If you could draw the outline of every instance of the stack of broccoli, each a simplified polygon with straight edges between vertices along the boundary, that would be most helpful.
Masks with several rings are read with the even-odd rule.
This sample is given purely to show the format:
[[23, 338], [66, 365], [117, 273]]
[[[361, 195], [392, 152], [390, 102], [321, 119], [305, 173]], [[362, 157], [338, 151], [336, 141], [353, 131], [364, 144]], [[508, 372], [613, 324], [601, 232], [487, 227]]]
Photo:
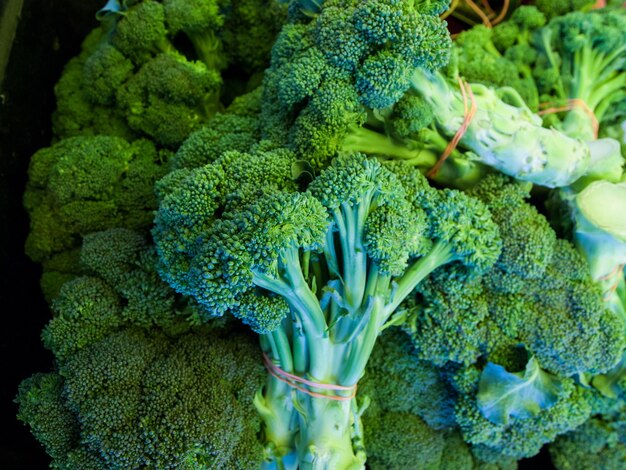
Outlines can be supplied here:
[[626, 92], [626, 12], [618, 4], [591, 11], [587, 2], [543, 2], [514, 9], [506, 20], [493, 28], [478, 24], [452, 39], [441, 16], [450, 6], [448, 0], [291, 0], [287, 5], [263, 0], [111, 0], [97, 13], [103, 24], [86, 39], [81, 54], [69, 63], [56, 89], [58, 104], [53, 120], [58, 141], [33, 155], [24, 202], [32, 218], [26, 253], [44, 267], [42, 286], [53, 314], [41, 337], [56, 359], [53, 371], [26, 379], [18, 391], [19, 415], [52, 458], [52, 468], [311, 469], [509, 469], [548, 446], [556, 468], [621, 468], [625, 459], [626, 359], [626, 182], [623, 153]]

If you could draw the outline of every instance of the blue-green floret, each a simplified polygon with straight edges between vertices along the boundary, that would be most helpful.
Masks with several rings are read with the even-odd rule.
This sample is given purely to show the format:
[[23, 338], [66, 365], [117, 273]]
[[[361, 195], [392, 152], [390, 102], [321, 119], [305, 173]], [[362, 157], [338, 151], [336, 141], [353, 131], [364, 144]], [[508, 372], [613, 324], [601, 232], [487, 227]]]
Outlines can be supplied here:
[[441, 367], [451, 361], [457, 363], [472, 364], [489, 351], [494, 335], [501, 334], [500, 342], [506, 341], [506, 336], [501, 333], [490, 317], [488, 294], [483, 287], [480, 279], [467, 279], [465, 274], [456, 269], [439, 269], [417, 287], [415, 297], [406, 301], [400, 308], [407, 317], [404, 327], [411, 337], [418, 356], [423, 360], [429, 361]]
[[523, 289], [523, 283], [529, 279], [540, 279], [552, 259], [556, 236], [545, 217], [538, 212], [535, 207], [528, 202], [531, 187], [529, 183], [517, 182], [503, 175], [488, 175], [477, 185], [468, 192], [487, 204], [494, 220], [498, 225], [503, 236], [503, 246], [502, 255], [494, 267], [496, 271], [486, 280], [494, 290], [501, 292], [518, 292]]
[[359, 385], [359, 394], [369, 397], [372, 401], [364, 415], [365, 427], [366, 431], [370, 422], [379, 418], [386, 412], [405, 413], [419, 417], [431, 428], [438, 430], [448, 430], [455, 427], [454, 410], [455, 391], [446, 383], [444, 373], [428, 361], [420, 360], [414, 345], [409, 336], [398, 328], [392, 327], [384, 331], [379, 338], [367, 366], [365, 374]]
[[306, 21], [285, 26], [278, 38], [272, 54], [272, 65], [267, 71], [264, 81], [264, 136], [289, 144], [318, 170], [327, 166], [335, 155], [342, 150], [355, 152], [364, 151], [374, 154], [384, 154], [395, 146], [384, 135], [384, 124], [377, 118], [372, 119], [372, 129], [362, 127], [373, 111], [389, 107], [401, 99], [410, 87], [409, 78], [413, 69], [417, 67], [433, 70], [447, 64], [450, 48], [450, 39], [444, 23], [436, 15], [447, 2], [389, 2], [372, 0], [365, 2], [327, 1]]
[[209, 467], [219, 469], [260, 467], [263, 451], [256, 437], [261, 425], [251, 401], [255, 391], [262, 385], [263, 367], [255, 358], [255, 347], [249, 338], [232, 332], [228, 338], [222, 338], [218, 331], [189, 333], [171, 339], [157, 330], [145, 332], [130, 328], [110, 335], [64, 359], [57, 373], [37, 375], [23, 382], [16, 400], [20, 406], [20, 419], [31, 426], [36, 437], [46, 446], [57, 468], [91, 469], [122, 468], [135, 469], [148, 467], [188, 469]]
[[457, 394], [447, 381], [445, 371], [419, 359], [408, 337], [396, 328], [390, 328], [381, 335], [373, 352], [365, 374], [359, 385], [359, 395], [371, 401], [362, 417], [368, 458], [368, 467], [378, 470], [394, 468], [413, 468], [417, 457], [423, 467], [450, 470], [470, 470], [476, 468], [500, 468], [497, 463], [505, 466], [513, 459], [500, 455], [492, 467], [488, 467], [473, 454], [469, 445], [464, 442], [458, 431], [454, 411]]
[[91, 234], [85, 238], [80, 254], [80, 260], [88, 275], [81, 276], [67, 282], [62, 286], [58, 295], [52, 303], [54, 317], [45, 328], [42, 335], [45, 346], [52, 351], [60, 361], [81, 349], [122, 328], [132, 325], [148, 329], [157, 326], [171, 332], [185, 330], [185, 323], [176, 309], [174, 293], [158, 276], [155, 269], [156, 259], [153, 247], [148, 246], [144, 236], [126, 229], [112, 229]]
[[405, 327], [412, 337], [420, 357], [441, 365], [449, 361], [471, 365], [482, 357], [499, 357], [521, 345], [539, 361], [541, 367], [563, 376], [587, 373], [607, 372], [619, 361], [625, 340], [622, 317], [612, 309], [590, 276], [584, 260], [569, 242], [558, 240], [544, 217], [526, 201], [529, 189], [527, 184], [513, 182], [501, 175], [487, 177], [468, 193], [485, 202], [501, 232], [502, 250], [497, 262], [479, 277], [469, 278], [456, 267], [446, 267], [418, 286], [416, 292], [402, 307], [402, 316], [407, 319]]
[[602, 468], [613, 470], [621, 468], [626, 460], [626, 403], [622, 400], [608, 400], [611, 405], [596, 413], [587, 421], [575, 430], [559, 437], [549, 448], [553, 463], [558, 470], [572, 470], [576, 469], [587, 470]]
[[190, 134], [186, 140], [180, 146], [171, 162], [173, 169], [190, 168], [196, 168], [213, 162], [227, 151], [249, 152], [260, 139], [259, 121], [261, 88], [237, 98], [223, 113], [218, 113], [214, 116], [200, 129]]

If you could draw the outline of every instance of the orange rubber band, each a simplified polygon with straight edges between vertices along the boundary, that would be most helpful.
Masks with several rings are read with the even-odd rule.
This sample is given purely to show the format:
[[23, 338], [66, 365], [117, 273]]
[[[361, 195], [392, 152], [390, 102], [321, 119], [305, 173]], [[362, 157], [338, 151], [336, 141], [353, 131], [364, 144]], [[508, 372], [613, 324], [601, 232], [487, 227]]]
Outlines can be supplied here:
[[450, 16], [456, 9], [459, 5], [461, 0], [452, 0], [452, 2], [449, 9], [444, 12], [440, 15], [440, 19], [443, 20]]
[[[459, 84], [463, 98], [464, 112], [464, 119], [461, 126], [446, 147], [444, 151], [434, 166], [427, 172], [426, 176], [429, 178], [434, 178], [446, 160], [456, 148], [470, 125], [477, 110], [475, 98], [470, 85], [459, 77]], [[471, 105], [468, 107], [468, 95]]]
[[[615, 283], [608, 288], [604, 292], [603, 300], [606, 302], [610, 300], [617, 289], [618, 288], [620, 279], [619, 280], [619, 276]], [[613, 271], [597, 279], [600, 281], [606, 281], [619, 274], [623, 270], [625, 265], [617, 265], [613, 270]]]
[[488, 18], [491, 19], [496, 16], [496, 14], [489, 2], [489, 0], [481, 0], [481, 4], [483, 5], [484, 9], [487, 13]]
[[[264, 352], [263, 357], [265, 366], [270, 374], [279, 380], [304, 393], [317, 398], [323, 398], [338, 401], [348, 401], [356, 397], [357, 389], [357, 385], [351, 386], [352, 387], [332, 384], [320, 383], [308, 380], [296, 375], [287, 372], [278, 367]], [[300, 383], [312, 387], [335, 391], [351, 391], [352, 395], [346, 396], [327, 395], [320, 393], [316, 393], [298, 384]]]
[[615, 282], [609, 289], [607, 289], [604, 293], [603, 301], [606, 302], [610, 301], [613, 295], [617, 289], [619, 284], [619, 282]]
[[492, 25], [496, 25], [503, 21], [507, 14], [510, 6], [510, 0], [504, 0], [502, 9], [496, 18], [492, 20]]
[[597, 279], [600, 281], [608, 280], [610, 279], [624, 269], [624, 265], [617, 265], [613, 270], [613, 271]]
[[579, 107], [591, 118], [592, 122], [594, 138], [598, 138], [599, 128], [599, 122], [593, 111], [585, 101], [578, 98], [568, 99], [565, 105], [561, 105], [557, 102], [540, 103], [540, 107], [547, 107], [537, 113], [541, 115], [551, 114], [570, 111], [577, 107]]
[[489, 18], [482, 9], [471, 0], [465, 0], [465, 2], [479, 17], [487, 28], [492, 28], [492, 24]]

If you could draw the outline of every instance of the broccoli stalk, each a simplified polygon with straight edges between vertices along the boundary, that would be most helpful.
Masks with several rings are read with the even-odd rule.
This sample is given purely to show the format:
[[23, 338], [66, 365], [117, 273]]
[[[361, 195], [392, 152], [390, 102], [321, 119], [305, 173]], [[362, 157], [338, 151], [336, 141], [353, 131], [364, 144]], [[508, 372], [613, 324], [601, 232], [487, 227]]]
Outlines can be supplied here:
[[[511, 88], [493, 89], [474, 83], [471, 87], [476, 103], [476, 113], [460, 142], [476, 154], [481, 162], [515, 178], [550, 187], [566, 186], [577, 180], [587, 172], [590, 164], [590, 148], [579, 140], [571, 138], [554, 130], [541, 127], [541, 119], [530, 111], [517, 92]], [[433, 109], [435, 120], [442, 133], [451, 138], [461, 126], [465, 113], [464, 100], [461, 92], [455, 88], [440, 74], [416, 69], [411, 78], [412, 87]]]
[[563, 196], [570, 206], [575, 224], [574, 239], [578, 249], [587, 260], [593, 279], [600, 284], [605, 292], [605, 300], [611, 308], [619, 314], [626, 323], [626, 307], [623, 296], [623, 267], [626, 262], [626, 231], [622, 215], [623, 209], [626, 204], [626, 182], [612, 183], [601, 179], [590, 184], [584, 189], [577, 193], [572, 190], [562, 190]]

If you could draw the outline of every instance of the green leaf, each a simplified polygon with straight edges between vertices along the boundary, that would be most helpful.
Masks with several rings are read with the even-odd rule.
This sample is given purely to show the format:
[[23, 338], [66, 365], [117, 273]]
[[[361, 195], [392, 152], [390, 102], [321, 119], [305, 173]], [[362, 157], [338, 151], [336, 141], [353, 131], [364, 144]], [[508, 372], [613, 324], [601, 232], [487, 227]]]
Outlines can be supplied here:
[[481, 376], [477, 398], [478, 406], [484, 417], [496, 424], [502, 425], [507, 424], [510, 418], [527, 419], [554, 405], [563, 394], [563, 385], [561, 379], [542, 370], [537, 361], [533, 356], [529, 361], [524, 372], [510, 373], [502, 366], [488, 362]]
[[605, 396], [607, 397], [616, 399], [625, 391], [623, 387], [626, 385], [626, 352], [624, 352], [623, 356], [619, 363], [614, 368], [607, 372], [607, 373], [595, 376], [592, 380], [592, 386]]

